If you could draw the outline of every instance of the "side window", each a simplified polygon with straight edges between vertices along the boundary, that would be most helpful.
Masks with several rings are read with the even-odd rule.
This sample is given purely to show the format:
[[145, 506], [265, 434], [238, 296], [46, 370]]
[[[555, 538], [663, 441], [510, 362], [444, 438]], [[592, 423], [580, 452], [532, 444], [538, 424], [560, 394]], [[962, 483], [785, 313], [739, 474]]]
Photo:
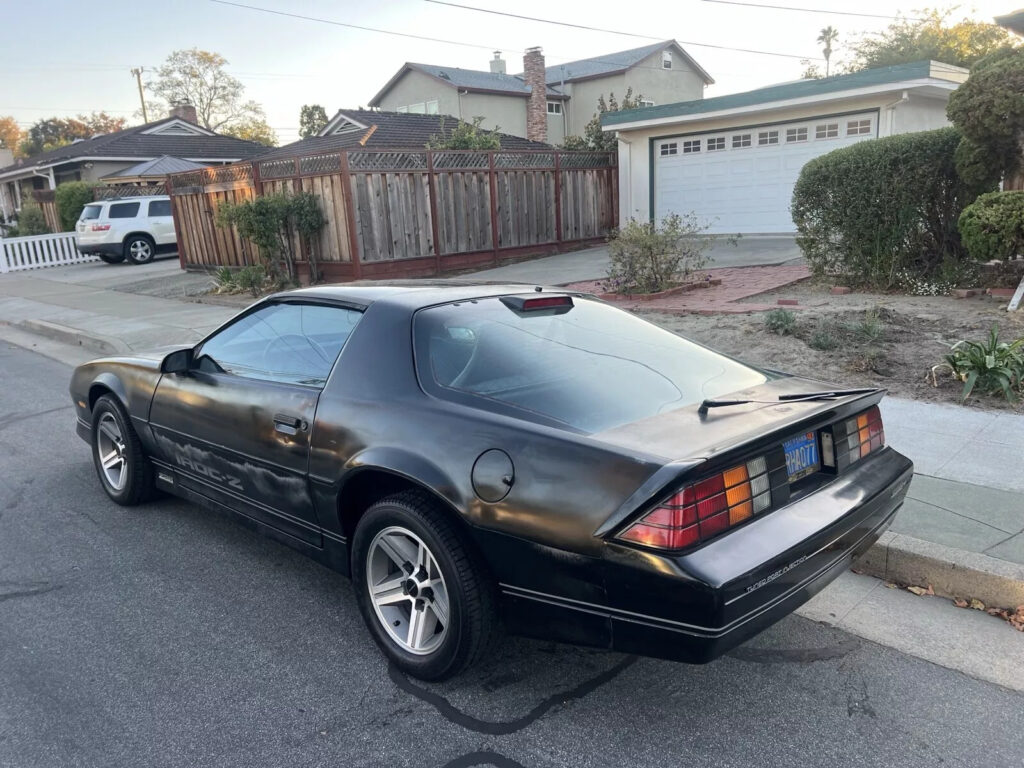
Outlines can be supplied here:
[[155, 200], [148, 203], [148, 217], [164, 217], [171, 216], [171, 205], [169, 200]]
[[244, 317], [207, 340], [197, 352], [199, 369], [210, 372], [225, 372], [249, 378], [322, 387], [345, 342], [361, 316], [358, 310], [323, 305], [282, 303], [268, 305]]
[[131, 202], [129, 203], [123, 203], [111, 204], [109, 208], [108, 218], [112, 219], [121, 218], [135, 218], [138, 214], [140, 206], [140, 202]]

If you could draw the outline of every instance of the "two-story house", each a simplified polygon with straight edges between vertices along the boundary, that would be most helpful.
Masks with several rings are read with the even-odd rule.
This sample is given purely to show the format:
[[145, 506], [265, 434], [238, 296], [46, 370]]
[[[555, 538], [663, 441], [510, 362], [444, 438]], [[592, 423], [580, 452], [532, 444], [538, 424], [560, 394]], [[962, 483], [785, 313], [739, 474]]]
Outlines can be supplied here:
[[552, 144], [560, 144], [567, 135], [580, 135], [597, 110], [598, 97], [613, 94], [620, 100], [631, 87], [634, 96], [642, 96], [644, 106], [703, 98], [704, 88], [715, 81], [675, 40], [547, 67], [540, 47], [528, 49], [523, 56], [523, 73], [509, 75], [500, 52], [495, 52], [488, 71], [466, 69], [406, 62], [368, 104], [387, 111], [450, 115], [468, 121], [482, 116], [483, 127]]

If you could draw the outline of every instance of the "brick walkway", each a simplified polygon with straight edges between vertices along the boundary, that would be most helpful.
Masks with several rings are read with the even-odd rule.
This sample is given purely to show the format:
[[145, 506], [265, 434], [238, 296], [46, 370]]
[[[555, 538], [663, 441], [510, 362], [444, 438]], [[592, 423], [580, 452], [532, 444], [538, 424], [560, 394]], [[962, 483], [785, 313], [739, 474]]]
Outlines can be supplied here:
[[[644, 309], [676, 314], [713, 314], [728, 313], [732, 314], [756, 312], [776, 308], [778, 304], [738, 303], [744, 299], [806, 279], [811, 275], [806, 265], [785, 265], [781, 266], [761, 266], [713, 269], [707, 271], [712, 278], [722, 280], [720, 285], [691, 291], [655, 300], [641, 301], [627, 297], [609, 299], [627, 310]], [[599, 293], [603, 292], [599, 281], [583, 281], [565, 286], [575, 290]]]

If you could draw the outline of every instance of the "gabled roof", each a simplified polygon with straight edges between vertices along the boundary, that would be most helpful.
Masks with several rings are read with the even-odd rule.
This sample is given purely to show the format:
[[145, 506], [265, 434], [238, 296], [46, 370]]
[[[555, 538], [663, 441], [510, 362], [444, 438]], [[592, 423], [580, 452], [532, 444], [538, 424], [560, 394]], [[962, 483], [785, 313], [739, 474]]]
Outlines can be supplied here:
[[[441, 115], [416, 114], [366, 110], [339, 110], [319, 135], [270, 150], [259, 156], [259, 160], [298, 156], [349, 149], [424, 149], [431, 137], [442, 133], [442, 121], [445, 131], [451, 131], [458, 123], [457, 118]], [[550, 145], [499, 132], [502, 150], [551, 150]]]
[[933, 61], [916, 62], [864, 70], [849, 74], [777, 84], [749, 91], [704, 99], [605, 113], [601, 117], [602, 127], [609, 127], [638, 122], [711, 113], [801, 99], [815, 98], [878, 86], [891, 86], [916, 81], [920, 84], [932, 82], [951, 88], [965, 81], [969, 71], [964, 68]]
[[1022, 8], [1004, 15], [995, 17], [996, 23], [1003, 27], [1011, 30], [1021, 35], [1024, 35], [1024, 8]]
[[148, 160], [166, 155], [197, 160], [237, 160], [248, 159], [265, 150], [264, 146], [256, 143], [218, 134], [177, 117], [169, 117], [161, 120], [94, 137], [50, 150], [30, 158], [24, 158], [0, 170], [0, 176], [13, 175], [19, 171], [28, 171], [33, 168], [43, 168], [86, 159], [129, 159]]
[[142, 177], [162, 177], [168, 174], [199, 169], [207, 167], [207, 165], [165, 155], [160, 157], [140, 163], [104, 176], [103, 179], [131, 178]]
[[570, 82], [615, 74], [629, 69], [653, 54], [666, 49], [671, 48], [681, 55], [686, 62], [700, 75], [706, 84], [714, 84], [713, 78], [674, 40], [666, 40], [651, 45], [552, 66], [546, 67], [546, 80], [549, 85], [564, 82]]
[[[463, 69], [436, 65], [407, 62], [398, 71], [369, 102], [370, 106], [377, 106], [385, 95], [397, 81], [409, 71], [416, 71], [436, 79], [444, 85], [466, 91], [509, 95], [527, 98], [532, 93], [521, 75], [512, 75], [495, 73], [488, 71]], [[553, 99], [565, 99], [564, 93], [548, 85], [547, 96]]]

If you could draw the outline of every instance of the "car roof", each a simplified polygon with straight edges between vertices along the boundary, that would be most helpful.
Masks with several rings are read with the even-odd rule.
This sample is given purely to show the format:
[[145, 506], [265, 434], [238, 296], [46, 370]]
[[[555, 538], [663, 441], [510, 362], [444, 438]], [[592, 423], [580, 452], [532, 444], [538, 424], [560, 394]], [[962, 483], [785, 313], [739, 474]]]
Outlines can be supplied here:
[[116, 203], [160, 199], [169, 199], [169, 195], [147, 195], [129, 196], [92, 201], [89, 205], [108, 203]]
[[497, 283], [452, 279], [422, 279], [416, 280], [359, 281], [350, 283], [317, 286], [274, 294], [270, 299], [292, 298], [297, 297], [351, 302], [367, 306], [373, 303], [389, 303], [412, 310], [443, 303], [512, 294], [532, 293], [540, 291], [564, 293], [564, 289], [525, 283]]

